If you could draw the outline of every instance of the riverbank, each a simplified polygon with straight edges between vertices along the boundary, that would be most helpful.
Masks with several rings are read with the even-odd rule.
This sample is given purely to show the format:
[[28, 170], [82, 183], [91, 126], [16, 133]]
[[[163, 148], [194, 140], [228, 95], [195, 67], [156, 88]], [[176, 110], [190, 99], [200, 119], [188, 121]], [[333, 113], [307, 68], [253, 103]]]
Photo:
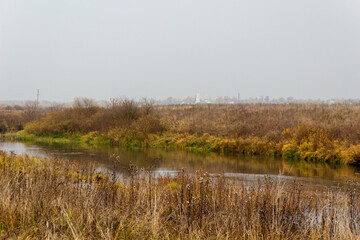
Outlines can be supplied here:
[[[16, 132], [16, 129], [25, 129], [21, 134], [15, 134], [15, 138], [51, 144], [73, 144], [109, 146], [116, 146], [130, 148], [159, 148], [178, 149], [196, 152], [203, 152], [228, 153], [238, 155], [255, 155], [281, 157], [294, 161], [323, 162], [335, 164], [358, 164], [360, 160], [360, 105], [293, 104], [285, 105], [251, 105], [247, 104], [233, 105], [192, 105], [170, 106], [154, 106], [147, 102], [138, 103], [131, 100], [111, 100], [106, 107], [90, 104], [89, 99], [78, 99], [72, 107], [44, 110], [25, 123], [21, 126], [10, 124], [11, 120], [4, 129], [8, 132]], [[14, 112], [13, 117], [18, 116]]]
[[35, 142], [45, 144], [69, 144], [99, 146], [115, 146], [127, 148], [162, 148], [180, 150], [203, 153], [222, 153], [238, 155], [254, 155], [276, 157], [282, 157], [286, 160], [295, 161], [321, 162], [335, 164], [358, 164], [360, 161], [360, 145], [353, 145], [345, 142], [331, 141], [321, 129], [309, 129], [304, 124], [295, 129], [286, 129], [283, 133], [283, 138], [277, 141], [266, 139], [262, 139], [258, 137], [236, 138], [219, 137], [208, 134], [201, 135], [197, 134], [164, 133], [158, 134], [146, 134], [139, 132], [126, 130], [113, 130], [105, 133], [95, 132], [91, 132], [86, 134], [38, 136], [22, 132], [8, 136], [18, 140]]
[[358, 222], [360, 222], [360, 205], [358, 193], [346, 188], [329, 191], [314, 192], [295, 182], [284, 182], [280, 179], [267, 179], [263, 181], [244, 184], [221, 176], [214, 179], [203, 172], [193, 175], [182, 173], [173, 177], [163, 177], [156, 179], [147, 174], [140, 175], [134, 168], [131, 176], [124, 182], [119, 182], [115, 176], [95, 173], [94, 167], [55, 160], [50, 161], [22, 156], [8, 155], [0, 151], [0, 238], [15, 238], [86, 239], [249, 239], [355, 239], [360, 233]]

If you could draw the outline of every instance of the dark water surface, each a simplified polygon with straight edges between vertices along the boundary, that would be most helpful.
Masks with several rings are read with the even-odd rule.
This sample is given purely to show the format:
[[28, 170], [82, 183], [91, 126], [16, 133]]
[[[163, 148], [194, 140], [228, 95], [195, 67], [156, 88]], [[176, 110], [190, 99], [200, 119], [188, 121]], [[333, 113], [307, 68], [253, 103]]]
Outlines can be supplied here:
[[360, 169], [352, 166], [332, 166], [325, 164], [320, 164], [308, 163], [303, 161], [297, 162], [287, 162], [280, 158], [253, 157], [245, 156], [227, 156], [215, 154], [198, 154], [180, 151], [173, 151], [150, 149], [127, 150], [116, 148], [86, 148], [71, 146], [53, 146], [16, 142], [0, 142], [0, 150], [33, 156], [44, 158], [61, 158], [68, 161], [76, 161], [82, 163], [95, 163], [99, 169], [108, 169], [119, 173], [128, 174], [130, 165], [135, 165], [140, 169], [149, 170], [157, 174], [173, 174], [179, 171], [194, 172], [201, 169], [212, 174], [224, 174], [231, 177], [242, 178], [249, 180], [267, 176], [273, 177], [279, 175], [287, 179], [299, 179], [313, 185], [320, 185], [333, 186], [346, 184], [349, 180], [355, 182], [357, 186], [360, 181]]

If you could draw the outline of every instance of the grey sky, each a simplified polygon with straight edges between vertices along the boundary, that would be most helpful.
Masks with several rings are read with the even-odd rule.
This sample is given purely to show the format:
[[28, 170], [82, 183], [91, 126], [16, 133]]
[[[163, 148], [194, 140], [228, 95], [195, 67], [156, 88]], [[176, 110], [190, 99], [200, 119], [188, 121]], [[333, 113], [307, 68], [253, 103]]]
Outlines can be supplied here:
[[170, 96], [184, 97], [198, 93], [214, 97], [222, 95], [236, 96], [239, 91], [243, 98], [259, 96], [309, 98], [328, 98], [335, 97], [356, 98], [360, 96], [360, 1], [355, 0], [130, 0], [50, 0], [0, 0], [0, 100], [33, 99], [40, 88], [42, 99], [68, 101], [79, 96], [91, 97], [99, 100], [117, 96], [163, 98]]

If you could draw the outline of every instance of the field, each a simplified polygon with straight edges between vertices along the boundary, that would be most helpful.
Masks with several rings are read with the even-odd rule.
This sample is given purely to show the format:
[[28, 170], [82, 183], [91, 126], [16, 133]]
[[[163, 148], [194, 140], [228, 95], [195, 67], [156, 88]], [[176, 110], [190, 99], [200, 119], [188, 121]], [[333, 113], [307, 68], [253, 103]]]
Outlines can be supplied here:
[[94, 170], [95, 166], [85, 166], [54, 159], [50, 161], [22, 156], [17, 156], [0, 153], [0, 239], [7, 239], [358, 239], [360, 232], [360, 204], [359, 191], [352, 186], [331, 190], [319, 190], [309, 189], [298, 182], [278, 179], [267, 179], [244, 183], [220, 176], [210, 177], [205, 171], [193, 175], [182, 173], [172, 178], [166, 176], [154, 179], [149, 173], [139, 171], [135, 168], [131, 168], [132, 172], [128, 177], [107, 173], [98, 174]]
[[254, 105], [248, 104], [242, 104], [240, 105], [198, 105], [176, 106], [157, 106], [161, 119], [170, 119], [174, 123], [171, 127], [172, 131], [184, 133], [195, 133], [202, 134], [206, 133], [230, 137], [237, 137], [252, 136], [263, 137], [270, 139], [279, 140], [284, 129], [294, 129], [302, 124], [306, 125], [311, 129], [322, 129], [328, 133], [331, 138], [359, 145], [360, 141], [360, 105], [338, 105], [316, 104], [258, 104]]
[[360, 105], [294, 104], [275, 104], [267, 105], [261, 104], [253, 105], [249, 104], [231, 105], [194, 105], [154, 106], [148, 102], [139, 103], [129, 100], [112, 100], [104, 107], [100, 107], [88, 99], [77, 99], [72, 107], [67, 108], [55, 107], [35, 111], [23, 110], [21, 115], [17, 110], [0, 116], [0, 121], [7, 132], [15, 132], [22, 128], [26, 129], [18, 134], [24, 139], [49, 143], [80, 142], [88, 144], [103, 144], [130, 147], [155, 147], [185, 149], [190, 151], [276, 156], [281, 156], [288, 159], [347, 164], [360, 162]]

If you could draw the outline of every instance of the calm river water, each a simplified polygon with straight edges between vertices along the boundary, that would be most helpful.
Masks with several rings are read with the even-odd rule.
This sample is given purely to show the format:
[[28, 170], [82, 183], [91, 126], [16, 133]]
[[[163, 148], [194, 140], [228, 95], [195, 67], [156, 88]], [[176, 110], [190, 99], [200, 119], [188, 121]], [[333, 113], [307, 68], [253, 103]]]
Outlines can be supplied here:
[[320, 185], [333, 186], [346, 184], [350, 180], [357, 183], [357, 186], [360, 181], [360, 168], [352, 166], [332, 166], [325, 164], [316, 164], [304, 162], [287, 162], [280, 158], [251, 157], [245, 156], [227, 156], [215, 154], [200, 154], [178, 151], [172, 151], [149, 149], [127, 150], [116, 148], [85, 148], [69, 146], [53, 146], [33, 144], [18, 142], [0, 142], [0, 150], [33, 156], [44, 158], [61, 158], [67, 161], [76, 161], [84, 163], [93, 163], [97, 165], [99, 169], [108, 169], [119, 173], [128, 174], [130, 165], [135, 165], [139, 168], [161, 174], [173, 174], [183, 169], [187, 172], [193, 172], [201, 169], [213, 174], [222, 174], [232, 177], [248, 179], [255, 179], [261, 177], [268, 176], [272, 177], [281, 174], [283, 178], [294, 179], [299, 179], [313, 185]]

